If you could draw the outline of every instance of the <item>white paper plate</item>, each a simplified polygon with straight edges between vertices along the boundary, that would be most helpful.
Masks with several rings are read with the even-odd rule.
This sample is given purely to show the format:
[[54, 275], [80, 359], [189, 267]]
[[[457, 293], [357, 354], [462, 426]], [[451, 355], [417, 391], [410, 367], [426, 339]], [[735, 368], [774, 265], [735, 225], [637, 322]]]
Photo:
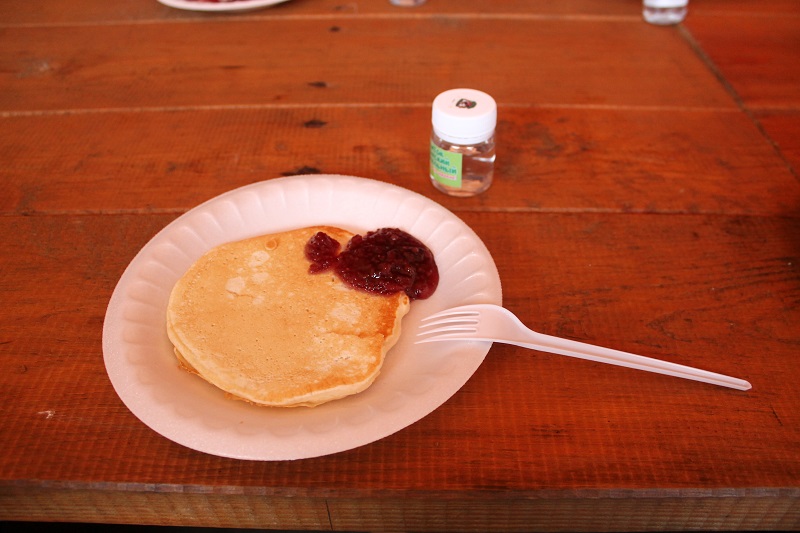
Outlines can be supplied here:
[[157, 0], [161, 3], [170, 7], [186, 10], [214, 12], [224, 12], [247, 11], [259, 9], [288, 1], [289, 0], [240, 0], [236, 1], [219, 3], [201, 2], [189, 0]]
[[[122, 275], [109, 302], [103, 329], [103, 347], [106, 369], [115, 390], [132, 413], [156, 432], [184, 446], [214, 455], [251, 460], [282, 460], [314, 457], [347, 450], [381, 439], [406, 427], [435, 410], [460, 389], [481, 364], [492, 343], [483, 342], [430, 343], [417, 345], [413, 342], [420, 319], [436, 311], [467, 303], [502, 303], [501, 285], [494, 261], [479, 237], [455, 215], [430, 199], [397, 186], [361, 178], [327, 175], [316, 175], [274, 179], [232, 190], [196, 207], [166, 226], [138, 253]], [[221, 243], [313, 225], [334, 225], [360, 234], [383, 227], [399, 227], [425, 242], [435, 254], [441, 277], [439, 287], [429, 299], [414, 301], [403, 322], [401, 339], [387, 355], [382, 372], [370, 388], [359, 394], [312, 408], [267, 408], [225, 398], [222, 392], [201, 379], [178, 368], [165, 328], [166, 305], [173, 285], [203, 252]]]

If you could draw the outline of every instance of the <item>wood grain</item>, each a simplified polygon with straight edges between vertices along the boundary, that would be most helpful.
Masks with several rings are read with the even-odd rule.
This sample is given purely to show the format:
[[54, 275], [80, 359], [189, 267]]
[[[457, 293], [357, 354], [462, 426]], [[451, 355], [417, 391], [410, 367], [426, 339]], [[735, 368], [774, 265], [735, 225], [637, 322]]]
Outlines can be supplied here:
[[[798, 320], [800, 227], [796, 219], [704, 216], [611, 215], [463, 213], [464, 218], [490, 246], [504, 280], [521, 280], [507, 296], [506, 306], [541, 331], [746, 377], [755, 384], [747, 393], [499, 345], [462, 391], [429, 417], [382, 441], [334, 456], [291, 463], [246, 462], [217, 458], [183, 448], [150, 431], [124, 408], [105, 377], [97, 333], [108, 297], [128, 258], [172, 216], [104, 215], [9, 217], [2, 218], [3, 324], [0, 386], [14, 401], [14, 409], [4, 408], [4, 448], [0, 468], [6, 479], [62, 479], [19, 500], [32, 482], [0, 488], [0, 514], [7, 518], [67, 519], [172, 524], [320, 527], [322, 498], [337, 527], [397, 528], [400, 520], [412, 520], [423, 530], [477, 529], [499, 515], [512, 529], [535, 523], [547, 528], [576, 524], [596, 528], [608, 518], [624, 530], [659, 527], [796, 525], [796, 492], [763, 491], [763, 487], [789, 485], [800, 473], [796, 448], [798, 427], [794, 324]], [[623, 487], [647, 498], [647, 504], [624, 503], [612, 494]], [[122, 497], [145, 514], [113, 512]], [[170, 519], [158, 518], [179, 501], [188, 510]], [[264, 515], [250, 494], [264, 494], [270, 513]], [[583, 488], [599, 491], [587, 501], [574, 490]], [[225, 498], [207, 493], [221, 491], [240, 496]], [[631, 522], [617, 522], [624, 511]], [[685, 514], [674, 514], [681, 501]], [[32, 277], [28, 265], [39, 265]]]
[[[368, 501], [349, 498], [327, 498], [323, 500], [310, 500], [303, 498], [275, 498], [256, 495], [225, 495], [139, 492], [132, 494], [76, 490], [66, 499], [64, 489], [0, 492], [0, 505], [5, 494], [23, 502], [18, 515], [25, 518], [85, 520], [87, 515], [102, 523], [119, 523], [120, 515], [138, 523], [164, 523], [164, 516], [168, 516], [167, 523], [177, 525], [273, 529], [291, 524], [292, 529], [348, 531], [369, 529], [375, 531], [401, 531], [414, 524], [417, 531], [459, 531], [480, 532], [497, 529], [500, 523], [504, 531], [573, 531], [577, 522], [594, 531], [609, 531], [608, 524], [614, 524], [614, 531], [633, 532], [667, 530], [671, 531], [758, 530], [789, 531], [797, 527], [792, 515], [794, 500], [791, 496], [757, 494], [751, 497], [734, 495], [718, 498], [696, 495], [677, 495], [673, 497], [601, 498], [576, 494], [538, 498], [501, 499], [491, 496], [482, 500], [454, 501], [437, 496], [423, 499], [383, 498]], [[76, 500], [81, 502], [80, 513], [69, 514]]]
[[757, 119], [764, 129], [767, 136], [774, 144], [776, 148], [784, 159], [795, 178], [800, 177], [800, 108], [789, 111], [767, 111], [757, 113]]
[[[173, 24], [166, 32], [163, 24], [138, 24], [84, 27], [76, 26], [7, 28], [0, 44], [0, 111], [33, 112], [77, 109], [160, 108], [231, 105], [247, 106], [372, 103], [427, 104], [445, 87], [474, 86], [492, 94], [499, 102], [510, 104], [586, 104], [606, 106], [688, 107], [732, 108], [734, 102], [676, 32], [654, 32], [636, 20], [576, 19], [523, 19], [515, 18], [410, 18], [399, 25], [390, 18], [359, 19], [297, 19], [288, 24], [279, 20], [230, 19], [224, 23]], [[609, 65], [603, 58], [626, 58]], [[508, 72], [516, 73], [514, 81], [507, 78]], [[380, 54], [366, 53], [379, 48]]]
[[[593, 0], [564, 0], [557, 2], [546, 0], [505, 0], [501, 3], [484, 0], [438, 0], [434, 6], [424, 5], [412, 10], [393, 6], [387, 1], [299, 0], [292, 0], [266, 9], [234, 15], [236, 18], [287, 19], [298, 17], [369, 17], [380, 16], [398, 18], [435, 17], [441, 14], [479, 16], [512, 14], [517, 16], [548, 17], [557, 16], [634, 18], [639, 16], [641, 6], [638, 2], [632, 1], [610, 3]], [[33, 5], [23, 0], [5, 0], [0, 7], [0, 25], [15, 25], [103, 24], [134, 21], [215, 21], [231, 17], [225, 14], [199, 13], [168, 8], [154, 1], [119, 0], [111, 4], [103, 0], [74, 0], [67, 4], [54, 0], [42, 0]]]
[[[318, 106], [284, 109], [225, 109], [138, 113], [131, 111], [112, 113], [7, 117], [4, 122], [16, 135], [0, 148], [0, 157], [15, 164], [0, 170], [0, 211], [8, 213], [66, 212], [182, 212], [222, 192], [258, 181], [289, 175], [311, 173], [348, 174], [394, 183], [433, 197], [451, 210], [580, 211], [793, 215], [800, 205], [800, 189], [786, 163], [775, 157], [775, 149], [748, 117], [734, 112], [702, 111], [672, 111], [519, 107], [501, 104], [495, 185], [485, 195], [469, 200], [452, 199], [433, 190], [428, 178], [429, 106], [397, 107], [360, 106], [344, 108]], [[81, 195], [69, 194], [80, 187]]]
[[713, 16], [698, 16], [686, 20], [689, 30], [724, 78], [733, 88], [746, 106], [753, 109], [796, 108], [800, 105], [800, 75], [796, 66], [797, 55], [800, 50], [800, 39], [797, 32], [798, 14], [797, 10], [788, 16], [748, 17], [717, 13]]
[[[800, 314], [800, 203], [797, 51], [800, 7], [792, 0], [708, 0], [693, 2], [684, 24], [663, 29], [641, 22], [641, 1], [433, 0], [416, 9], [395, 8], [385, 1], [296, 0], [244, 15], [213, 15], [175, 10], [149, 0], [5, 1], [0, 7], [0, 352], [0, 519], [286, 529], [398, 531], [607, 531], [800, 530], [800, 368], [796, 363]], [[750, 379], [754, 389], [745, 392], [495, 344], [484, 363], [459, 392], [432, 414], [381, 441], [330, 456], [291, 462], [236, 461], [189, 450], [151, 431], [125, 407], [105, 375], [101, 330], [110, 295], [131, 258], [164, 226], [197, 204], [240, 185], [302, 173], [342, 173], [393, 183], [432, 198], [460, 216], [486, 242], [503, 280], [505, 306], [540, 331]], [[499, 103], [497, 181], [485, 195], [463, 201], [434, 192], [427, 179], [430, 102], [437, 92], [460, 84], [490, 91]]]
[[[26, 450], [26, 463], [19, 463], [14, 453], [0, 459], [4, 473], [18, 475], [36, 469], [43, 478], [90, 482], [101, 471], [107, 483], [157, 482], [161, 476], [183, 485], [213, 484], [220, 474], [215, 465], [248, 470], [252, 477], [269, 468], [275, 486], [313, 487], [328, 475], [343, 476], [351, 488], [376, 489], [387, 483], [397, 489], [570, 488], [575, 481], [580, 486], [694, 487], [759, 486], [766, 476], [800, 474], [798, 461], [785, 462], [794, 453], [798, 421], [794, 337], [790, 324], [800, 318], [796, 246], [800, 233], [797, 220], [696, 216], [675, 219], [649, 215], [549, 214], [530, 216], [465, 213], [464, 218], [490, 246], [503, 280], [526, 280], [507, 295], [505, 305], [532, 327], [545, 332], [746, 377], [754, 383], [753, 392], [743, 393], [656, 375], [499, 346], [459, 396], [415, 426], [368, 448], [308, 462], [309, 469], [217, 459], [179, 448], [142, 426], [122, 406], [105, 378], [98, 336], [84, 333], [99, 330], [111, 290], [129, 258], [170, 216], [3, 217], [4, 312], [2, 387], [15, 401], [17, 408], [6, 416], [6, 423], [27, 428], [5, 443], [13, 449]], [[133, 455], [99, 445], [112, 434], [137, 445]], [[474, 472], [461, 468], [458, 449], [466, 449], [482, 466]], [[351, 478], [345, 473], [372, 461], [384, 466]], [[149, 474], [138, 462], [163, 456]], [[60, 437], [59, 454], [47, 453], [55, 431]], [[628, 439], [637, 438], [638, 458], [628, 457]], [[750, 351], [753, 344], [771, 355], [767, 361]], [[768, 451], [754, 445], [760, 438], [772, 443]], [[419, 477], [432, 462], [443, 467]], [[96, 443], [91, 456], [85, 454], [86, 443]], [[32, 277], [26, 267], [34, 262], [39, 266]]]

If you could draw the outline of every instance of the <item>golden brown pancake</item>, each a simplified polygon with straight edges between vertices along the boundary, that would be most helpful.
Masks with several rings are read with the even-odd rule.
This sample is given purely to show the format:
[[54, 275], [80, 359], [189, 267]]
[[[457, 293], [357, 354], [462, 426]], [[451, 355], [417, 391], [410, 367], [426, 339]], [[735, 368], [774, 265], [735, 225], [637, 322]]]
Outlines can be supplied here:
[[309, 238], [321, 230], [345, 246], [353, 234], [341, 229], [330, 227], [310, 227], [219, 245], [197, 260], [173, 288], [167, 308], [167, 331], [181, 365], [235, 397], [257, 404], [271, 406], [312, 406], [363, 391], [374, 381], [380, 371], [385, 355], [399, 338], [401, 319], [409, 311], [409, 298], [403, 293], [387, 296], [372, 294], [348, 287], [331, 271], [311, 275], [304, 250]]

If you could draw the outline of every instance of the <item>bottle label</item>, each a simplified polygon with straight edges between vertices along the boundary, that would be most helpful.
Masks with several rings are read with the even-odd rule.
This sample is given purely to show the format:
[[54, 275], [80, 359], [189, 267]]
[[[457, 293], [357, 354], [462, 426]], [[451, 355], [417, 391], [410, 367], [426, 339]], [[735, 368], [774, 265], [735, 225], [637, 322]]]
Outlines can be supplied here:
[[461, 153], [451, 152], [438, 147], [435, 143], [431, 142], [430, 149], [430, 174], [431, 178], [446, 186], [454, 188], [462, 188], [462, 160], [463, 156]]

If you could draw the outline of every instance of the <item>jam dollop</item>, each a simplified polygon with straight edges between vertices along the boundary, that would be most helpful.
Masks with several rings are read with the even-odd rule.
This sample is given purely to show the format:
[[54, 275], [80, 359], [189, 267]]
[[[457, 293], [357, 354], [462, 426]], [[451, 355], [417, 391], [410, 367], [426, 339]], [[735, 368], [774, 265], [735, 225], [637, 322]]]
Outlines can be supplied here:
[[318, 232], [310, 238], [305, 247], [305, 253], [306, 257], [311, 263], [308, 271], [313, 274], [324, 272], [333, 266], [336, 262], [341, 246], [339, 242], [323, 232]]
[[309, 272], [313, 274], [320, 273], [332, 268], [341, 280], [350, 286], [370, 293], [388, 295], [404, 291], [410, 299], [425, 299], [431, 296], [438, 285], [439, 274], [433, 254], [425, 244], [406, 232], [397, 228], [383, 228], [361, 235], [356, 235], [350, 239], [344, 250], [339, 253], [340, 246], [338, 242], [323, 232], [316, 233], [306, 244], [305, 253], [310, 263]]

